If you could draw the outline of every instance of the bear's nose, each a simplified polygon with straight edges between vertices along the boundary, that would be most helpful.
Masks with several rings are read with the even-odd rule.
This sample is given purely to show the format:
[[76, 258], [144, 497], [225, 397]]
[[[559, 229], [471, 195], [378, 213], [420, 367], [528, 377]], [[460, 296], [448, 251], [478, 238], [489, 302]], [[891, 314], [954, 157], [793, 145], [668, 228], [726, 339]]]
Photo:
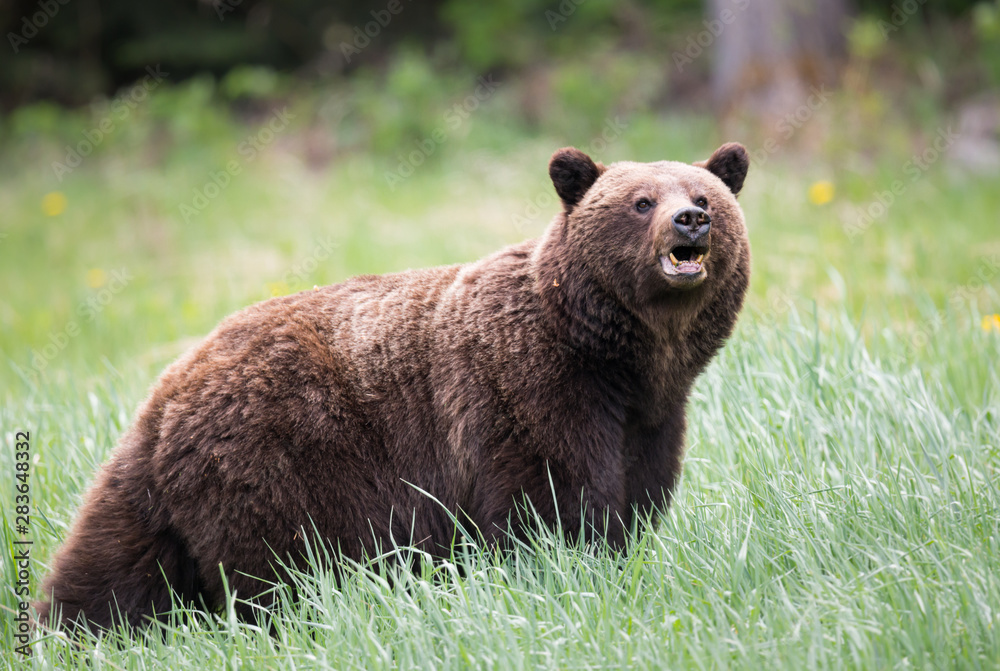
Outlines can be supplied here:
[[697, 241], [709, 233], [711, 219], [710, 215], [701, 208], [694, 206], [690, 206], [677, 211], [672, 218], [675, 228], [683, 235], [693, 241]]

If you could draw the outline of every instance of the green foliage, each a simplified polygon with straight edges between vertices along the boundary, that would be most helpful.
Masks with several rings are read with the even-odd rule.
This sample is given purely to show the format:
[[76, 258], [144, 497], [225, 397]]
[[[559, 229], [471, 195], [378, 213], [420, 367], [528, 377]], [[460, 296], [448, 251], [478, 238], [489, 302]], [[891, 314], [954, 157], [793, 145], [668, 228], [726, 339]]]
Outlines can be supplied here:
[[[453, 0], [445, 3], [442, 9], [442, 16], [454, 30], [457, 43], [465, 60], [474, 68], [485, 69], [497, 66], [525, 67], [539, 61], [544, 43], [538, 39], [547, 28], [543, 14], [548, 3], [541, 0], [517, 0], [513, 2], [479, 4]], [[495, 39], [503, 34], [504, 40]]]
[[[194, 3], [156, 2], [139, 5], [121, 0], [103, 0], [99, 9], [93, 3], [58, 3], [39, 29], [30, 23], [39, 10], [38, 0], [15, 0], [0, 7], [0, 27], [4, 36], [30, 34], [0, 66], [0, 103], [7, 108], [45, 98], [76, 105], [86, 104], [95, 94], [109, 95], [118, 87], [141, 75], [145, 67], [160, 64], [178, 80], [209, 72], [220, 79], [222, 92], [229, 97], [272, 97], [280, 87], [274, 73], [310, 73], [326, 79], [412, 59], [405, 51], [417, 49], [436, 58], [435, 70], [478, 75], [488, 71], [524, 74], [555, 60], [579, 63], [592, 61], [592, 55], [614, 49], [641, 53], [661, 61], [660, 82], [668, 71], [669, 47], [700, 29], [707, 10], [704, 0], [637, 0], [621, 4], [612, 0], [516, 0], [496, 4], [449, 0], [427, 5], [401, 0], [401, 13], [389, 15], [386, 3], [358, 4], [304, 0], [267, 4], [253, 0], [224, 0]], [[984, 57], [995, 61], [989, 37], [995, 5], [983, 0], [951, 0], [933, 3], [866, 0], [857, 4], [863, 27], [900, 17], [907, 31], [938, 20], [961, 28], [971, 19], [982, 37]], [[365, 43], [350, 59], [343, 56], [342, 45], [352, 45], [359, 34]]]
[[474, 80], [452, 76], [436, 71], [433, 63], [421, 53], [413, 50], [404, 50], [395, 57], [385, 73], [369, 70], [362, 71], [355, 77], [351, 92], [356, 108], [354, 121], [365, 128], [369, 145], [376, 151], [390, 154], [403, 148], [408, 149], [412, 142], [430, 137], [434, 130], [445, 126], [444, 115], [449, 101], [463, 94]]
[[980, 45], [982, 61], [991, 81], [994, 86], [1000, 86], [1000, 2], [981, 2], [976, 5], [973, 12], [973, 26]]
[[862, 17], [851, 23], [847, 33], [848, 53], [855, 58], [865, 60], [871, 60], [881, 55], [887, 45], [886, 37], [879, 25], [879, 20], [874, 17]]
[[221, 81], [220, 88], [226, 97], [233, 100], [244, 99], [258, 100], [276, 97], [288, 88], [280, 75], [271, 68], [262, 66], [240, 66], [229, 71]]
[[608, 120], [618, 116], [627, 117], [637, 112], [647, 112], [652, 109], [654, 100], [665, 92], [666, 88], [662, 62], [637, 55], [623, 54], [612, 57], [608, 52], [590, 54], [583, 59], [559, 63], [553, 69], [551, 79], [551, 100], [544, 113], [543, 122], [546, 129], [562, 129], [571, 136], [590, 137], [599, 133]]

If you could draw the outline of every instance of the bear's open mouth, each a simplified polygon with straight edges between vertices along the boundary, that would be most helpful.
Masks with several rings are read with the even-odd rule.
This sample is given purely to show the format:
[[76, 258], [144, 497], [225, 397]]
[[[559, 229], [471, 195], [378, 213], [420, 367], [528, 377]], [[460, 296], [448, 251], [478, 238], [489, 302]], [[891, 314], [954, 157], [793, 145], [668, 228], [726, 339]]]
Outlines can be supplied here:
[[708, 247], [679, 246], [672, 249], [667, 256], [660, 256], [660, 262], [664, 272], [668, 275], [697, 275], [704, 270], [703, 262], [708, 251]]

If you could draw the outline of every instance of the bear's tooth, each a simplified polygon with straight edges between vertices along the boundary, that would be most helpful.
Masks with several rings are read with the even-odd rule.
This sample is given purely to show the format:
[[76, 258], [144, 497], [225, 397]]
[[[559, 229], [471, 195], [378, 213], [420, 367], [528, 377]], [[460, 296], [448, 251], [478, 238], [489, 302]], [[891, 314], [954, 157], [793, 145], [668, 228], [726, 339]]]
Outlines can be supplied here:
[[672, 252], [668, 254], [671, 261], [674, 266], [678, 266], [680, 262], [678, 260]]
[[704, 254], [699, 254], [695, 260], [696, 263], [700, 264], [702, 261], [704, 257]]

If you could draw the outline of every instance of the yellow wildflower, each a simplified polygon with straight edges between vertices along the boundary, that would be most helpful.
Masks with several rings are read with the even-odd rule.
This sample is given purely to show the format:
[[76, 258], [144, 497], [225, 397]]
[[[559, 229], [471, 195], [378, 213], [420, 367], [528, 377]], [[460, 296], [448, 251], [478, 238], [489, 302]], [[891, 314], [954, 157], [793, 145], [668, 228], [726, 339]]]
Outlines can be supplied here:
[[830, 202], [833, 199], [835, 191], [833, 183], [825, 180], [821, 180], [813, 183], [809, 188], [808, 193], [808, 197], [811, 202], [816, 205], [823, 205]]
[[87, 271], [86, 278], [87, 285], [91, 288], [96, 289], [102, 287], [106, 282], [107, 276], [104, 270], [100, 268], [93, 268]]
[[67, 203], [66, 197], [62, 192], [56, 191], [47, 193], [43, 198], [41, 204], [43, 212], [47, 215], [51, 217], [59, 215], [66, 209]]

